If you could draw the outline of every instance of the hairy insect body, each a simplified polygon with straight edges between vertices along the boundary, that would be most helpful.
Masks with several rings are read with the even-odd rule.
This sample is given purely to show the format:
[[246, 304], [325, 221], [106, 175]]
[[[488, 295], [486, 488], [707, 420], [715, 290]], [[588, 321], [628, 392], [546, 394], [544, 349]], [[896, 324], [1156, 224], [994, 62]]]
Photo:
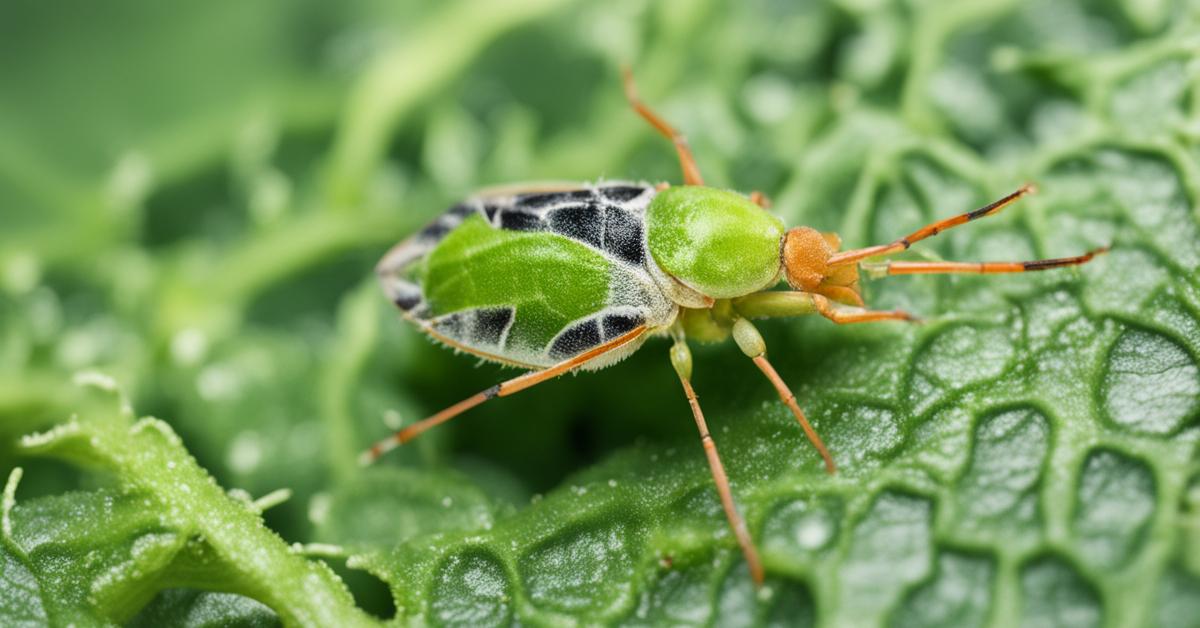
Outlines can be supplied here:
[[702, 186], [669, 187], [655, 195], [646, 213], [649, 250], [660, 267], [678, 280], [706, 296], [716, 299], [737, 297], [768, 288], [779, 282], [781, 268], [780, 247], [785, 228], [782, 221], [742, 195], [733, 192]]
[[[657, 192], [651, 185], [607, 183], [546, 192], [480, 196], [455, 206], [409, 240], [400, 244], [382, 261], [378, 269], [387, 292], [408, 317], [435, 338], [486, 359], [523, 367], [544, 367], [575, 356], [642, 325], [658, 330], [672, 325], [677, 313], [669, 278], [659, 269], [646, 246], [645, 211]], [[593, 368], [611, 364], [637, 348], [635, 344], [623, 354], [607, 355], [586, 365]]]
[[[545, 367], [583, 353], [641, 325], [660, 333], [674, 323], [681, 307], [707, 311], [718, 301], [754, 293], [780, 282], [783, 222], [740, 194], [699, 185], [661, 190], [645, 184], [602, 183], [546, 192], [480, 196], [454, 206], [412, 238], [397, 246], [380, 264], [380, 274], [389, 293], [407, 316], [438, 340], [488, 359], [517, 366]], [[585, 365], [587, 369], [613, 364], [637, 348], [636, 344], [623, 353], [606, 355]], [[726, 332], [733, 319], [719, 321]]]

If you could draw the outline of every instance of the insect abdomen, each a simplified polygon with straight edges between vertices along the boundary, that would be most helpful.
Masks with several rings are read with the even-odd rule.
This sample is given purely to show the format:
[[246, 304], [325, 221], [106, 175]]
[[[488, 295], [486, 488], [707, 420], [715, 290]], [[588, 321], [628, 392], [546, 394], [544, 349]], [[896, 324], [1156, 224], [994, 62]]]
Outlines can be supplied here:
[[395, 248], [380, 264], [380, 276], [397, 305], [435, 337], [486, 358], [528, 366], [545, 366], [581, 353], [642, 324], [662, 324], [674, 315], [674, 305], [662, 294], [647, 271], [648, 256], [644, 236], [644, 209], [655, 191], [650, 185], [610, 184], [587, 188], [481, 197], [456, 205], [412, 238]]

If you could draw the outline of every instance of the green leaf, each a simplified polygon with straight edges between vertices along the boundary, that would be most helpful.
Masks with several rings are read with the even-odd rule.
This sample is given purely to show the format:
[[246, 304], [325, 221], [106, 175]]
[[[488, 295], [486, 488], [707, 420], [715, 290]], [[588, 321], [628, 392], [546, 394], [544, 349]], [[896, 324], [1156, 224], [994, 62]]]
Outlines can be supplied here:
[[[1200, 92], [1194, 72], [1199, 14], [1187, 1], [978, 0], [973, 2], [681, 3], [463, 2], [215, 5], [182, 9], [116, 2], [98, 22], [92, 8], [12, 3], [0, 10], [0, 53], [19, 62], [0, 68], [0, 333], [0, 472], [10, 474], [0, 540], [0, 625], [368, 625], [393, 617], [395, 625], [1200, 626]], [[836, 327], [823, 319], [762, 322], [771, 358], [840, 464], [831, 478], [769, 385], [734, 346], [694, 347], [696, 388], [768, 575], [756, 591], [730, 533], [663, 343], [655, 341], [620, 364], [485, 404], [363, 470], [354, 457], [373, 440], [515, 374], [436, 347], [403, 322], [378, 291], [370, 268], [386, 249], [473, 188], [535, 178], [679, 180], [671, 147], [627, 109], [615, 68], [632, 63], [644, 98], [690, 138], [706, 181], [720, 188], [767, 191], [785, 222], [839, 232], [847, 247], [878, 243], [994, 199], [1031, 180], [1042, 191], [1011, 208], [914, 246], [910, 259], [1003, 260], [1066, 256], [1111, 243], [1112, 252], [1081, 268], [1011, 276], [900, 277], [864, 281], [868, 304], [912, 311], [926, 323]], [[123, 391], [113, 398], [79, 393], [72, 378]], [[163, 418], [134, 421], [130, 406]]]
[[494, 524], [497, 509], [487, 495], [455, 471], [431, 469], [427, 471], [383, 467], [368, 469], [339, 487], [327, 503], [328, 514], [320, 517], [316, 537], [319, 541], [332, 542], [352, 548], [389, 547], [421, 535], [488, 529]]
[[0, 560], [3, 567], [0, 571], [0, 613], [11, 625], [25, 627], [43, 626], [48, 622], [45, 600], [37, 579], [21, 558], [5, 544], [0, 550]]
[[[21, 444], [26, 451], [103, 469], [113, 474], [118, 488], [40, 498], [25, 504], [14, 504], [15, 489], [21, 473], [15, 470], [5, 491], [4, 538], [23, 559], [44, 594], [45, 612], [55, 622], [66, 623], [89, 617], [125, 622], [159, 590], [175, 586], [199, 586], [254, 596], [273, 608], [286, 623], [308, 624], [367, 624], [367, 616], [356, 608], [346, 587], [325, 564], [306, 560], [263, 525], [259, 512], [277, 498], [256, 501], [227, 495], [187, 452], [168, 425], [152, 417], [133, 421], [125, 401], [116, 392], [117, 411], [60, 425], [48, 432], [24, 437]], [[90, 383], [110, 389], [110, 381], [94, 375]]]
[[[697, 443], [685, 441], [665, 453], [656, 445], [628, 451], [589, 469], [490, 530], [438, 534], [355, 559], [390, 584], [406, 617], [433, 623], [707, 623], [726, 616], [732, 604], [743, 621], [762, 623], [787, 606], [789, 621], [841, 625], [1137, 625], [1165, 621], [1164, 599], [1185, 607], [1200, 594], [1184, 557], [1189, 517], [1179, 506], [1198, 459], [1195, 438], [1200, 388], [1200, 239], [1198, 167], [1185, 142], [1135, 140], [1145, 130], [1115, 117], [1106, 136], [1080, 134], [1027, 147], [1021, 166], [983, 165], [948, 137], [936, 141], [900, 134], [895, 146], [877, 146], [867, 169], [857, 176], [849, 210], [840, 209], [835, 189], [805, 217], [810, 224], [838, 226], [821, 211], [847, 215], [853, 245], [878, 242], [1001, 194], [998, 181], [1036, 180], [1045, 193], [1004, 215], [945, 236], [926, 247], [949, 259], [1013, 259], [1061, 256], [1114, 242], [1112, 254], [1076, 271], [1005, 277], [887, 279], [868, 286], [874, 307], [904, 306], [932, 319], [918, 328], [822, 330], [815, 321], [768, 339], [775, 359], [840, 462], [839, 477], [826, 478], [789, 415], [774, 405], [767, 385], [728, 384], [727, 366], [701, 367], [695, 384], [706, 401], [732, 392], [747, 409], [719, 401], [708, 411], [739, 502], [763, 551], [770, 582], [757, 596], [745, 584], [745, 569], [727, 530]], [[1153, 73], [1160, 61], [1144, 57], [1115, 72], [1116, 56], [1069, 63], [1103, 77], [1095, 92], [1116, 99], [1139, 63]], [[826, 151], [853, 173], [859, 170], [853, 145]], [[660, 422], [685, 420], [679, 399], [669, 411], [643, 411]], [[1001, 127], [972, 127], [975, 140], [1007, 132]], [[1158, 45], [1162, 55], [1182, 54], [1168, 34]], [[1178, 92], [1156, 105], [1178, 111]], [[857, 142], [833, 129], [826, 142]], [[988, 77], [974, 74], [979, 90], [991, 90]], [[713, 360], [739, 360], [735, 352], [721, 352]]]
[[[143, 606], [155, 591], [141, 578], [161, 576], [188, 540], [163, 521], [146, 503], [153, 503], [147, 495], [102, 490], [88, 493], [71, 493], [18, 504], [10, 514], [13, 530], [13, 542], [27, 558], [45, 595], [49, 615], [57, 623], [71, 623], [76, 613], [100, 615], [107, 608], [113, 620], [121, 620]], [[72, 569], [62, 569], [62, 563], [77, 555], [88, 555], [90, 560]]]
[[248, 628], [269, 628], [281, 625], [278, 618], [270, 609], [248, 598], [228, 593], [219, 593], [182, 589], [173, 589], [162, 592], [128, 624], [135, 628], [149, 628], [168, 625], [184, 628], [214, 628], [225, 627]]

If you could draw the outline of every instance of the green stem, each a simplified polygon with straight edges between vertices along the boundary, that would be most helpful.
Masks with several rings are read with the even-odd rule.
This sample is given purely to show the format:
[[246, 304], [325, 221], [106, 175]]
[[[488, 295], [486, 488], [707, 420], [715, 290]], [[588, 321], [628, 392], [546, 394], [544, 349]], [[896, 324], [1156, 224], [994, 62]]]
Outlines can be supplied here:
[[115, 420], [70, 423], [43, 435], [28, 437], [21, 444], [28, 453], [43, 453], [85, 463], [99, 463], [112, 469], [125, 490], [151, 493], [161, 505], [164, 515], [175, 521], [180, 528], [192, 530], [233, 573], [229, 581], [246, 589], [239, 592], [252, 596], [273, 608], [287, 626], [369, 626], [377, 623], [357, 607], [345, 584], [323, 563], [307, 560], [292, 551], [277, 534], [266, 527], [258, 514], [229, 496], [183, 447], [180, 439], [165, 422], [147, 417], [131, 425], [127, 417]]
[[539, 17], [564, 4], [567, 0], [527, 0], [504, 2], [472, 0], [451, 4], [425, 23], [412, 37], [401, 42], [379, 56], [365, 72], [349, 99], [333, 151], [328, 193], [333, 209], [351, 209], [361, 202], [365, 187], [401, 119], [426, 97], [451, 81], [491, 41], [509, 29]]
[[328, 442], [326, 448], [330, 467], [339, 482], [346, 480], [356, 472], [356, 456], [359, 449], [367, 444], [356, 440], [355, 421], [351, 411], [352, 396], [359, 384], [363, 370], [375, 347], [378, 336], [378, 306], [381, 296], [372, 277], [344, 298], [338, 314], [337, 331], [334, 341], [336, 346], [320, 380], [322, 384], [320, 392], [321, 415], [326, 424]]

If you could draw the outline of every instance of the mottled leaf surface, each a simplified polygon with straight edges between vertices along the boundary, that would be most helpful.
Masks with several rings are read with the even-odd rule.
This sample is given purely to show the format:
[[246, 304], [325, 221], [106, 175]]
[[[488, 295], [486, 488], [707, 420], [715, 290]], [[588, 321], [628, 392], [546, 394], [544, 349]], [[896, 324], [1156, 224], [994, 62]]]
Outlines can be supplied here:
[[[0, 538], [0, 624], [20, 626], [526, 625], [915, 626], [1200, 626], [1200, 90], [1195, 61], [1200, 15], [1185, 0], [780, 3], [476, 2], [279, 4], [163, 10], [120, 2], [105, 11], [16, 2], [0, 7], [0, 57], [21, 61], [0, 66], [0, 326], [0, 469], [8, 479]], [[475, 188], [517, 180], [680, 179], [671, 148], [624, 106], [615, 69], [632, 59], [644, 96], [687, 133], [709, 184], [768, 193], [784, 221], [839, 232], [848, 247], [884, 242], [1035, 181], [1041, 192], [996, 215], [935, 237], [905, 254], [909, 259], [1012, 260], [1067, 256], [1109, 244], [1112, 252], [1081, 268], [1012, 276], [898, 277], [863, 281], [872, 307], [909, 309], [925, 322], [837, 327], [822, 319], [762, 322], [771, 358], [832, 450], [841, 470], [830, 478], [769, 385], [734, 346], [695, 346], [695, 385], [767, 570], [767, 585], [756, 591], [727, 527], [663, 342], [653, 342], [622, 364], [488, 403], [362, 470], [355, 457], [372, 440], [515, 374], [436, 347], [404, 324], [374, 284], [371, 267], [386, 248]]]

